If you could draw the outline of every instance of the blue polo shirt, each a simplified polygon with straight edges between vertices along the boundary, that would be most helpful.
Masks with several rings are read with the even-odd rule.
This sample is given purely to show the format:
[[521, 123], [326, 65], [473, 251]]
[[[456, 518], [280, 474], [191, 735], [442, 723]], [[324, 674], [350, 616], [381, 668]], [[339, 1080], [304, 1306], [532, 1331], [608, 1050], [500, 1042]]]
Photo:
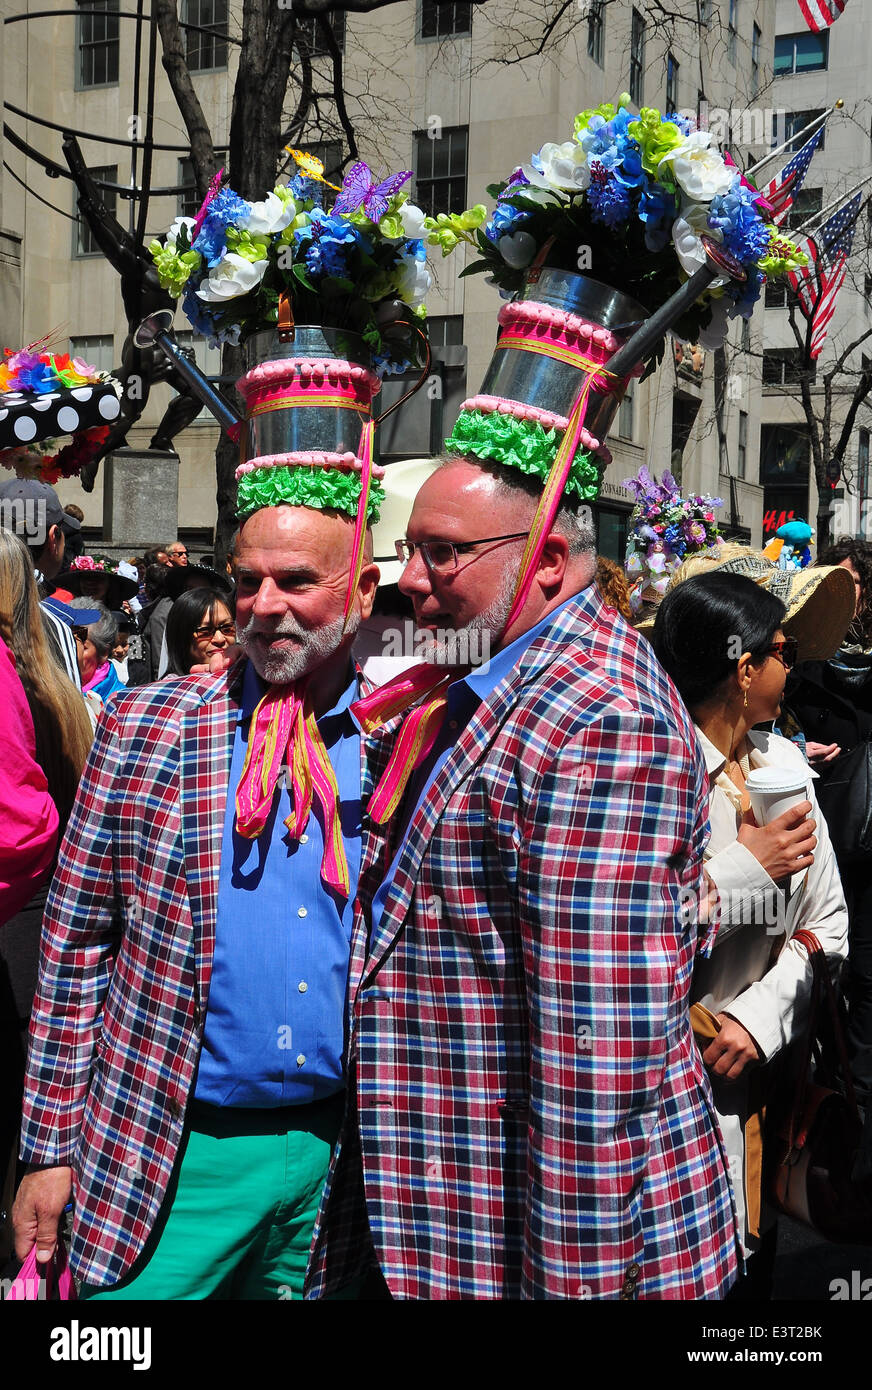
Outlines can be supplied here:
[[576, 600], [577, 594], [550, 612], [539, 623], [493, 655], [488, 662], [447, 686], [445, 718], [429, 755], [412, 776], [399, 814], [403, 830], [398, 842], [396, 853], [385, 878], [374, 895], [371, 917], [371, 928], [374, 932], [378, 927], [399, 859], [405, 845], [406, 831], [465, 728], [474, 715], [480, 703], [487, 698], [520, 660], [526, 651], [563, 609]]
[[272, 1108], [321, 1100], [341, 1089], [345, 1010], [354, 897], [360, 865], [361, 829], [360, 735], [348, 708], [359, 692], [352, 669], [341, 697], [317, 722], [340, 789], [342, 831], [352, 889], [347, 900], [323, 884], [320, 873], [324, 838], [320, 806], [316, 798], [302, 840], [293, 843], [283, 822], [292, 807], [284, 776], [280, 776], [268, 822], [258, 839], [248, 841], [235, 831], [235, 797], [244, 762], [251, 714], [268, 688], [249, 662], [243, 680], [242, 701], [234, 739], [219, 875], [215, 951], [195, 1097], [215, 1106]]

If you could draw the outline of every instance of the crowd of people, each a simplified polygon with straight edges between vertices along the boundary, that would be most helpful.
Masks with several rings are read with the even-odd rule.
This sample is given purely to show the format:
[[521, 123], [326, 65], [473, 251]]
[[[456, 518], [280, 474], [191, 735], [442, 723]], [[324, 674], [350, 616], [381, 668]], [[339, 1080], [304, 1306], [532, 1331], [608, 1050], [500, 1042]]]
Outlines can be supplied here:
[[[49, 523], [39, 544], [0, 529], [0, 677], [7, 752], [0, 770], [0, 1010], [7, 1058], [0, 1124], [4, 1255], [25, 1255], [51, 1261], [72, 1199], [71, 1261], [83, 1299], [300, 1298], [769, 1298], [777, 1227], [767, 1184], [765, 1111], [803, 1037], [813, 975], [797, 931], [813, 931], [846, 995], [851, 1077], [863, 1106], [872, 1106], [872, 877], [829, 830], [815, 794], [848, 753], [872, 739], [872, 549], [848, 539], [821, 556], [815, 583], [784, 589], [784, 573], [740, 546], [677, 574], [646, 632], [634, 630], [622, 570], [598, 555], [586, 509], [558, 508], [521, 608], [513, 606], [520, 555], [536, 514], [537, 492], [517, 470], [452, 456], [428, 467], [397, 540], [396, 587], [388, 604], [369, 536], [346, 614], [353, 531], [350, 515], [271, 499], [242, 516], [227, 574], [193, 563], [179, 540], [120, 565], [81, 552], [80, 524], [46, 484], [14, 481], [7, 490], [37, 489]], [[358, 641], [379, 609], [412, 612], [418, 636], [406, 676], [373, 690]], [[762, 767], [805, 776], [803, 799], [765, 825], [751, 812], [747, 778]], [[485, 664], [461, 663], [447, 634], [485, 637]], [[846, 586], [845, 570], [856, 589], [842, 624], [826, 595]], [[872, 1172], [866, 1133], [856, 1173]]]

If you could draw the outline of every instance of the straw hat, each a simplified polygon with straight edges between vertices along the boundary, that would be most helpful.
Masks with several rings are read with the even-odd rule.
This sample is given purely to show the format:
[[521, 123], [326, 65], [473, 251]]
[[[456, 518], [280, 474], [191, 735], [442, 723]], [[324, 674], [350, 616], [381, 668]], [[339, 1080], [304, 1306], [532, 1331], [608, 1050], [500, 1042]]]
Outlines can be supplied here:
[[[838, 649], [854, 616], [855, 598], [853, 578], [842, 566], [818, 566], [797, 570], [781, 570], [752, 549], [733, 543], [726, 543], [718, 557], [694, 556], [684, 563], [671, 578], [667, 593], [689, 577], [717, 570], [743, 575], [764, 586], [785, 604], [787, 613], [783, 626], [784, 634], [796, 637], [798, 642], [798, 661], [828, 660]], [[636, 624], [636, 630], [649, 639], [654, 625], [654, 615]]]
[[404, 538], [416, 494], [423, 484], [438, 467], [437, 458], [414, 458], [386, 465], [384, 478], [385, 496], [380, 508], [380, 518], [373, 528], [374, 561], [380, 567], [380, 586], [395, 584], [399, 579], [404, 567], [396, 556], [395, 541]]

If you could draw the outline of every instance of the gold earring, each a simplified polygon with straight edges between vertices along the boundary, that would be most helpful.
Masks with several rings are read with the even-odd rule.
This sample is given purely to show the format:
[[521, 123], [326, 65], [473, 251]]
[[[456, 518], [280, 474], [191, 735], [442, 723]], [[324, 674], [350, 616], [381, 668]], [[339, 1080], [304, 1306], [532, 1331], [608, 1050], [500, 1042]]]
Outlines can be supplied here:
[[748, 707], [748, 693], [747, 688], [745, 688], [744, 695], [743, 707], [746, 708]]

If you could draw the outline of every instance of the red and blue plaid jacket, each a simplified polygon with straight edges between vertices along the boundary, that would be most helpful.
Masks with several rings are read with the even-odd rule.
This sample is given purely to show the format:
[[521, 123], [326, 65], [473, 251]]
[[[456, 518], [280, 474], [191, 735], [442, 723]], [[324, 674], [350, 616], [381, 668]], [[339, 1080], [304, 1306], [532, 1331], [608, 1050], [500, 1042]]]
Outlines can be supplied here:
[[[704, 766], [687, 712], [646, 643], [602, 603], [592, 585], [561, 613], [481, 705], [415, 815], [377, 931], [369, 939], [365, 914], [358, 911], [352, 959], [349, 1110], [325, 1190], [309, 1276], [313, 1298], [339, 1288], [375, 1257], [395, 1298], [703, 1299], [723, 1297], [736, 1273], [736, 1230], [726, 1159], [702, 1063], [689, 1026], [688, 994], [698, 932], [682, 898], [700, 890], [709, 796]], [[383, 849], [375, 839], [365, 846], [360, 901], [369, 902], [384, 873]], [[376, 779], [387, 754], [381, 746], [372, 759], [369, 776]]]

